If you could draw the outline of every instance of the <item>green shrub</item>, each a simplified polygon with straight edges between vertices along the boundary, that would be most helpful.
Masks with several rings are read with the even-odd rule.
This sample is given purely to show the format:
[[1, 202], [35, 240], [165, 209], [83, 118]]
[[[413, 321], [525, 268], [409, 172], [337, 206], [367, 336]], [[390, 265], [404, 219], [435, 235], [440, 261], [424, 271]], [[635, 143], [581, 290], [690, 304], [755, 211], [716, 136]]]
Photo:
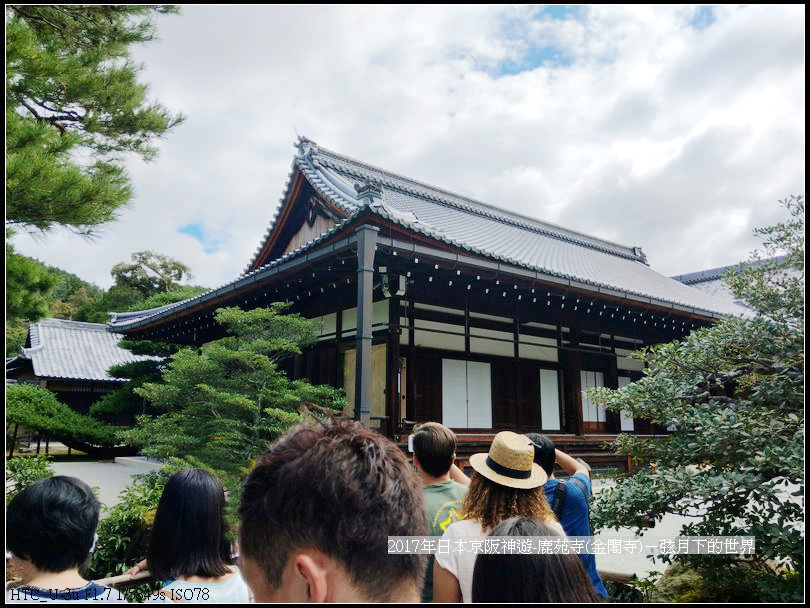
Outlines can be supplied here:
[[52, 476], [53, 472], [50, 466], [50, 457], [43, 455], [25, 457], [17, 457], [6, 461], [6, 503], [8, 504], [17, 494], [37, 480]]
[[[134, 389], [135, 393], [147, 399], [159, 416], [137, 416], [137, 427], [120, 433], [129, 443], [140, 448], [142, 454], [157, 458], [177, 457], [209, 470], [221, 478], [233, 501], [228, 509], [232, 520], [241, 489], [241, 480], [248, 472], [253, 461], [279, 436], [302, 419], [299, 409], [303, 404], [313, 404], [338, 413], [346, 406], [343, 390], [327, 386], [313, 386], [302, 380], [291, 381], [277, 365], [280, 361], [298, 354], [315, 340], [314, 322], [295, 314], [284, 314], [289, 304], [275, 303], [268, 307], [244, 311], [237, 308], [217, 309], [216, 319], [230, 335], [197, 348], [182, 348], [170, 357], [159, 382], [148, 382]], [[311, 410], [319, 416], [317, 407]]]
[[[120, 494], [120, 503], [109, 509], [106, 517], [100, 521], [98, 528], [98, 540], [88, 570], [88, 577], [97, 579], [120, 575], [145, 558], [150, 533], [155, 514], [164, 486], [173, 472], [170, 468], [134, 476], [135, 481]], [[142, 602], [148, 593], [160, 586], [158, 582], [123, 591], [129, 601]]]
[[719, 572], [712, 568], [702, 567], [697, 568], [678, 562], [671, 564], [656, 585], [651, 598], [652, 602], [687, 603], [704, 602], [702, 603], [732, 602], [748, 604], [754, 602], [790, 602], [803, 595], [803, 581], [796, 571], [784, 572], [774, 564], [764, 565], [756, 560], [748, 560], [739, 558], [733, 560], [731, 565], [723, 564]]

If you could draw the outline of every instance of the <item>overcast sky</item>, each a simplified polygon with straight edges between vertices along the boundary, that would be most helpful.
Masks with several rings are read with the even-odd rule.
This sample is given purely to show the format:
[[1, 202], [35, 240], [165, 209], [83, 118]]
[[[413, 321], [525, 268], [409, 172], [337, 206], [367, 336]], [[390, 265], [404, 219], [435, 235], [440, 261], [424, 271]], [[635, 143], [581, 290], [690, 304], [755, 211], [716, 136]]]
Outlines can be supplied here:
[[20, 234], [13, 239], [18, 251], [106, 288], [111, 285], [110, 268], [136, 251], [152, 250], [177, 258], [192, 268], [195, 283], [214, 288], [238, 278], [259, 246], [282, 196], [295, 150], [296, 132], [331, 150], [418, 180], [628, 246], [641, 246], [653, 268], [667, 276], [734, 264], [745, 259], [759, 243], [751, 231], [787, 217], [777, 200], [805, 192], [805, 9], [803, 5], [717, 6], [226, 6], [183, 6], [181, 14], [159, 18], [158, 40], [134, 50], [153, 98], [189, 117], [160, 143], [160, 156], [151, 164], [133, 159], [128, 165], [137, 194], [129, 208], [95, 240], [89, 242], [61, 231], [39, 240]]

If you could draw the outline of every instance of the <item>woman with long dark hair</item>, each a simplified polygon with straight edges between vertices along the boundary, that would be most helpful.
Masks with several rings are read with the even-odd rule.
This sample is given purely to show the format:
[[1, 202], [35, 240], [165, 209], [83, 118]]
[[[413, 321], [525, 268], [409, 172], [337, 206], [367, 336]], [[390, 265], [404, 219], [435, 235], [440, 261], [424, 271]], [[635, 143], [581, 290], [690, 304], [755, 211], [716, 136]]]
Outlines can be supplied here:
[[[475, 561], [472, 586], [472, 602], [477, 603], [542, 603], [601, 602], [580, 560], [574, 553], [528, 553], [524, 554], [479, 554]], [[492, 537], [550, 537], [559, 536], [557, 530], [537, 520], [514, 517], [501, 522], [492, 532]]]
[[156, 594], [152, 594], [147, 601], [169, 601], [235, 603], [249, 602], [249, 590], [231, 556], [230, 548], [225, 536], [225, 496], [223, 488], [217, 477], [201, 468], [182, 470], [171, 477], [165, 487], [156, 512], [146, 559], [146, 564], [152, 575], [166, 583]]

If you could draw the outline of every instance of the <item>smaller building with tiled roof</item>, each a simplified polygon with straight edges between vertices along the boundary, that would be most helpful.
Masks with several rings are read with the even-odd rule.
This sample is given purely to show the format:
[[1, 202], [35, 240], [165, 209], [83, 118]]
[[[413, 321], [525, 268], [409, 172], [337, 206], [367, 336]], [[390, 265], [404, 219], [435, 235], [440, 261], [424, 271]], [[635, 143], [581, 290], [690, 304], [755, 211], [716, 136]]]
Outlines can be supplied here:
[[32, 382], [55, 392], [61, 401], [83, 412], [102, 395], [115, 389], [127, 380], [110, 376], [108, 370], [114, 366], [151, 359], [151, 357], [134, 354], [118, 345], [123, 336], [108, 330], [107, 325], [56, 319], [43, 319], [30, 325], [26, 345], [20, 349], [20, 354], [6, 363], [7, 379]]
[[747, 307], [746, 303], [736, 298], [728, 284], [724, 279], [724, 275], [729, 271], [738, 272], [753, 266], [757, 266], [769, 262], [781, 264], [785, 261], [786, 256], [780, 256], [765, 260], [721, 267], [670, 277], [675, 280], [714, 297], [738, 306]]

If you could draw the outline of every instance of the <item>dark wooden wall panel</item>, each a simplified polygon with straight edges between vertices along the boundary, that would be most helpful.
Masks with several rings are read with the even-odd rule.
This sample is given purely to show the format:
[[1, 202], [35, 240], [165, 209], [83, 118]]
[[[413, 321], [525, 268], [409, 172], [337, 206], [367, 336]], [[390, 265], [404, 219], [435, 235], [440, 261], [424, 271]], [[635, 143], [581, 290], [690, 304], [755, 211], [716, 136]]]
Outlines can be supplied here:
[[419, 422], [434, 421], [441, 422], [442, 412], [442, 364], [441, 357], [437, 355], [419, 352], [413, 352], [407, 361], [412, 370], [412, 387], [408, 387], [412, 397], [415, 420]]
[[517, 422], [520, 429], [526, 432], [537, 432], [540, 428], [540, 377], [539, 379], [540, 368], [537, 364], [530, 362], [522, 361], [519, 367], [520, 373], [518, 412]]
[[493, 428], [500, 429], [513, 429], [517, 416], [517, 381], [516, 366], [510, 361], [494, 361], [491, 365], [492, 395], [492, 420]]

